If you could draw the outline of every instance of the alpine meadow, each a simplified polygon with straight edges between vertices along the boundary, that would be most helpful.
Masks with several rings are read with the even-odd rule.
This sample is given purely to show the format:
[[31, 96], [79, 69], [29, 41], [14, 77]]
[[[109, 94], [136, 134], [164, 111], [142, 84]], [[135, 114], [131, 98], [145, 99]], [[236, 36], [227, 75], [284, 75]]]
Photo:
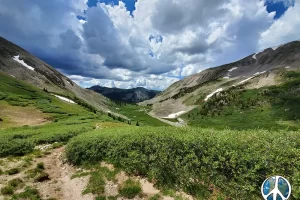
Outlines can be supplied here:
[[297, 0], [258, 0], [251, 2], [244, 0], [230, 0], [218, 1], [190, 0], [182, 1], [170, 0], [158, 1], [126, 0], [22, 1], [2, 0], [0, 4], [0, 83], [0, 200], [208, 200], [300, 200], [300, 46], [299, 29], [300, 5]]

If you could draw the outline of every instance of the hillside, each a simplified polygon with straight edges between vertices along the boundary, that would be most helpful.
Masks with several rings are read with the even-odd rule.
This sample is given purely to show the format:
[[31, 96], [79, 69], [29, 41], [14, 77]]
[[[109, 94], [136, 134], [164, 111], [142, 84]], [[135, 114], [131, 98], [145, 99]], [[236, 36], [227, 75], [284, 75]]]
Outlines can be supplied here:
[[[120, 103], [112, 104], [111, 110], [129, 117], [128, 121], [108, 113], [98, 112], [87, 104], [80, 104], [77, 98], [72, 99], [52, 93], [1, 72], [0, 79], [0, 199], [77, 199], [82, 200], [130, 198], [143, 199], [233, 199], [237, 196], [241, 199], [260, 199], [260, 185], [269, 175], [282, 174], [293, 184], [292, 199], [300, 199], [299, 180], [299, 133], [295, 119], [299, 118], [299, 84], [300, 72], [293, 70], [288, 72], [284, 71], [277, 72], [279, 85], [256, 89], [246, 89], [253, 84], [236, 86], [212, 96], [200, 107], [181, 117], [193, 126], [197, 126], [203, 117], [206, 128], [198, 127], [171, 127], [147, 114], [152, 107]], [[238, 130], [236, 121], [237, 115], [227, 115], [229, 107], [231, 111], [246, 112], [267, 110], [270, 105], [274, 106], [274, 115], [282, 119], [282, 127], [279, 123], [270, 131], [251, 126]], [[245, 118], [244, 124], [250, 119], [270, 124], [277, 119], [267, 113], [262, 119], [255, 115]], [[233, 125], [224, 131], [222, 121], [229, 122]], [[222, 118], [215, 120], [211, 117], [220, 112]], [[291, 120], [290, 124], [284, 124], [287, 120]]]
[[208, 99], [222, 91], [225, 91], [233, 87], [238, 87], [242, 86], [246, 89], [255, 89], [269, 86], [278, 85], [285, 81], [282, 77], [284, 71], [293, 71], [300, 68], [300, 41], [294, 41], [296, 42], [287, 43], [275, 48], [268, 48], [263, 51], [248, 56], [236, 62], [205, 70], [197, 74], [188, 77], [171, 85], [171, 86], [154, 98], [140, 103], [140, 105], [145, 105], [152, 106], [152, 114], [161, 117], [168, 117], [175, 118], [196, 108], [204, 104]]
[[271, 130], [279, 130], [283, 129], [298, 130], [300, 129], [300, 70], [296, 71], [284, 71], [278, 72], [278, 81], [283, 83], [276, 85], [249, 89], [252, 83], [229, 88], [214, 95], [206, 101], [201, 103], [193, 110], [181, 116], [190, 126], [213, 127], [216, 129], [222, 129], [227, 128], [239, 130], [244, 130], [260, 128]]
[[76, 98], [80, 99], [98, 109], [105, 111], [109, 110], [109, 100], [101, 95], [94, 92], [90, 90], [84, 89], [79, 86], [67, 77], [62, 74], [46, 63], [35, 57], [25, 50], [1, 37], [0, 38], [0, 72], [4, 72], [9, 75], [17, 79], [22, 80], [38, 87], [41, 89], [45, 89], [51, 93], [62, 94], [60, 95], [67, 96], [72, 99]]
[[119, 101], [131, 103], [136, 103], [151, 99], [155, 97], [155, 96], [161, 92], [158, 91], [145, 89], [145, 88], [140, 87], [129, 89], [112, 88], [104, 87], [97, 85], [98, 86], [93, 86], [89, 88], [88, 89], [92, 90], [105, 96], [115, 101]]

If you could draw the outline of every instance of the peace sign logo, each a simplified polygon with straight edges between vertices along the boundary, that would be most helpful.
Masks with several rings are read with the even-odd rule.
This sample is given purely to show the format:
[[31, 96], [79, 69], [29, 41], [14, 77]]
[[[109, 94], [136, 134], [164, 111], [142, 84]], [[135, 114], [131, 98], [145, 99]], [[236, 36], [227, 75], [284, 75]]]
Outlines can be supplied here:
[[265, 180], [261, 187], [261, 192], [265, 200], [286, 200], [290, 197], [291, 193], [291, 188], [292, 190], [290, 183], [284, 178], [280, 176], [274, 176]]

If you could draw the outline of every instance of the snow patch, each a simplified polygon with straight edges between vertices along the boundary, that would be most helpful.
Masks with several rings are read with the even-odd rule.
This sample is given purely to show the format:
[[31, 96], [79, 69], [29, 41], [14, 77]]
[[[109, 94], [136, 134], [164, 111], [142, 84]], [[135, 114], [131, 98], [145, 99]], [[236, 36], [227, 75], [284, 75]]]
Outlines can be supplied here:
[[10, 75], [11, 77], [16, 78], [14, 75]]
[[253, 76], [257, 76], [261, 74], [266, 73], [266, 71], [262, 71], [264, 72], [257, 72], [254, 74], [253, 75]]
[[215, 94], [220, 92], [223, 91], [223, 88], [220, 88], [210, 94], [206, 96], [205, 100], [203, 101], [206, 101], [210, 98]]
[[21, 56], [17, 55], [19, 56], [14, 56], [13, 59], [24, 66], [25, 67], [33, 71], [34, 71], [34, 68], [28, 65], [22, 60], [21, 61], [19, 57]]
[[256, 60], [257, 60], [257, 59], [256, 55], [258, 54], [255, 54], [251, 57]]
[[62, 100], [72, 104], [77, 104], [72, 100], [68, 99], [68, 98], [57, 95], [53, 95], [56, 97]]
[[261, 72], [257, 72], [254, 74], [252, 74], [254, 75], [238, 83], [239, 84], [237, 85], [242, 84], [246, 82], [259, 75], [266, 73], [268, 71], [265, 71]]
[[292, 68], [290, 66], [286, 66], [288, 67], [284, 67], [287, 69]]
[[183, 114], [187, 112], [188, 111], [181, 111], [179, 112], [170, 114], [166, 117], [163, 118], [169, 119], [173, 119], [178, 117], [178, 116]]
[[230, 69], [229, 68], [227, 76], [223, 77], [225, 79], [229, 79], [231, 76], [231, 72], [237, 69], [238, 69], [238, 67], [234, 67]]
[[227, 71], [230, 72], [231, 72], [237, 69], [238, 69], [238, 67], [234, 67], [229, 70]]
[[248, 78], [238, 83], [238, 84], [242, 84], [252, 79], [253, 78], [255, 77], [253, 76], [252, 76]]

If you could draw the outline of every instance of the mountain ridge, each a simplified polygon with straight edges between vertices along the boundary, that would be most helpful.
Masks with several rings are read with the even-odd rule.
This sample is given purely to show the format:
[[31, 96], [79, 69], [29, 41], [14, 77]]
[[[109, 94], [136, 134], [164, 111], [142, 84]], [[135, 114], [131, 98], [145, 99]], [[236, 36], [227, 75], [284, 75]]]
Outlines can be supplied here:
[[75, 97], [80, 99], [91, 105], [97, 109], [105, 112], [109, 112], [109, 105], [110, 103], [108, 99], [100, 94], [97, 93], [90, 90], [84, 89], [79, 86], [66, 76], [61, 73], [43, 61], [33, 55], [24, 49], [11, 42], [0, 36], [0, 71], [1, 71], [15, 78], [19, 79], [36, 86], [41, 89], [44, 89], [51, 93], [58, 94], [68, 97], [75, 98]]
[[203, 102], [208, 95], [221, 88], [226, 90], [231, 87], [242, 84], [247, 84], [247, 88], [257, 88], [267, 86], [276, 85], [280, 83], [278, 76], [279, 71], [284, 70], [294, 70], [300, 68], [300, 41], [294, 41], [289, 43], [283, 44], [277, 47], [268, 48], [258, 53], [252, 54], [232, 63], [230, 63], [204, 70], [200, 73], [194, 74], [174, 83], [161, 93], [154, 98], [140, 103], [140, 105], [152, 105], [153, 108], [151, 113], [159, 117], [165, 117], [173, 113], [183, 112], [183, 111], [187, 112], [193, 109]]
[[132, 88], [128, 89], [116, 88], [110, 88], [102, 86], [96, 85], [89, 88], [88, 89], [99, 93], [115, 101], [122, 101], [130, 103], [137, 103], [146, 100], [148, 100], [154, 97], [158, 94], [161, 92], [159, 91], [153, 90], [149, 90], [145, 88], [141, 87]]

